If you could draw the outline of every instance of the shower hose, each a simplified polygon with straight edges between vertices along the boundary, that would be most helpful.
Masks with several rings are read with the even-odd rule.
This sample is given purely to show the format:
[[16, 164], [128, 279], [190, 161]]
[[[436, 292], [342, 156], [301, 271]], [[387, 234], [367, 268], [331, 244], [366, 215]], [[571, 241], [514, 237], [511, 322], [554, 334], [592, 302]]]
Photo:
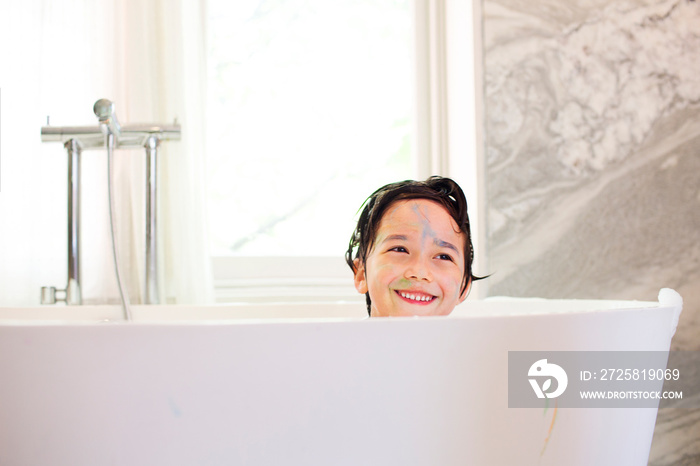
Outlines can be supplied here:
[[105, 135], [105, 143], [107, 150], [108, 186], [109, 210], [110, 225], [112, 249], [116, 274], [124, 315], [125, 321], [132, 321], [132, 317], [128, 292], [126, 288], [121, 270], [119, 257], [117, 247], [115, 225], [115, 211], [114, 204], [113, 181], [114, 168], [113, 167], [113, 153], [115, 141], [115, 137], [112, 131], [107, 131]]

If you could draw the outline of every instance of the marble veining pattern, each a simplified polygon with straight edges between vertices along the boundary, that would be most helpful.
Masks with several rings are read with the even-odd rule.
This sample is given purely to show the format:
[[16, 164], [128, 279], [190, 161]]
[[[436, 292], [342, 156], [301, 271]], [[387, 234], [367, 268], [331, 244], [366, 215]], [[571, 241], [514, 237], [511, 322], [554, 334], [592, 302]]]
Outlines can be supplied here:
[[[619, 2], [609, 4], [602, 12], [594, 8], [578, 21], [536, 29], [530, 17], [524, 21], [523, 36], [491, 37], [493, 44], [486, 44], [487, 154], [491, 200], [499, 200], [503, 192], [534, 180], [515, 169], [514, 160], [528, 158], [529, 175], [547, 182], [548, 188], [521, 190], [516, 203], [493, 203], [491, 233], [496, 234], [512, 221], [526, 217], [535, 209], [554, 181], [559, 189], [572, 186], [615, 163], [634, 155], [648, 140], [656, 124], [673, 114], [700, 103], [700, 7], [694, 2], [675, 0], [635, 7]], [[502, 11], [509, 2], [486, 2], [488, 30], [490, 9]], [[548, 170], [540, 166], [546, 160], [553, 167]], [[528, 3], [528, 11], [538, 10]]]
[[[689, 0], [488, 0], [483, 2], [486, 170], [489, 213], [488, 230], [489, 294], [562, 298], [631, 299], [654, 300], [660, 287], [674, 287], [684, 298], [684, 310], [673, 344], [673, 349], [700, 350], [700, 216], [700, 2]], [[649, 462], [654, 465], [700, 464], [700, 417], [695, 409], [660, 410]]]

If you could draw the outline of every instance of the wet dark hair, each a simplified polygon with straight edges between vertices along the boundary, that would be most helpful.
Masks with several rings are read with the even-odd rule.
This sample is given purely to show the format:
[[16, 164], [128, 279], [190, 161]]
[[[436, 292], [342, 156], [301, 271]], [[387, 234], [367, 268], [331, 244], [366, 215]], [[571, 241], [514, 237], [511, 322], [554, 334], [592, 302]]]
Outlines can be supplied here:
[[[460, 186], [453, 179], [437, 176], [433, 176], [424, 181], [417, 181], [409, 180], [388, 184], [375, 191], [363, 204], [362, 210], [356, 228], [351, 237], [345, 256], [346, 262], [355, 274], [356, 270], [354, 261], [359, 258], [361, 264], [366, 264], [366, 259], [373, 247], [381, 219], [389, 206], [398, 201], [412, 199], [427, 199], [438, 203], [444, 207], [457, 224], [461, 233], [465, 233], [465, 265], [461, 293], [466, 290], [470, 282], [484, 278], [474, 276], [471, 269], [474, 257], [473, 247], [471, 237], [466, 198]], [[368, 314], [371, 310], [371, 299], [367, 291], [366, 298]]]

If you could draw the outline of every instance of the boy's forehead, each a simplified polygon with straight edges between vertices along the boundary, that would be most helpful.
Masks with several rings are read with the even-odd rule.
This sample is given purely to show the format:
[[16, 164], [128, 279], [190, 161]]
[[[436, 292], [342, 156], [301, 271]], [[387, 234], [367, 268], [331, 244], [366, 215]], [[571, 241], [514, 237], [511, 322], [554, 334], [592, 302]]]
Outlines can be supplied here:
[[[434, 201], [426, 199], [408, 199], [392, 202], [385, 211], [379, 223], [376, 240], [379, 241], [398, 228], [422, 230], [424, 234], [435, 236], [439, 234], [443, 236], [454, 236], [461, 237], [463, 234], [454, 220], [444, 206]], [[446, 238], [439, 238], [446, 241]]]

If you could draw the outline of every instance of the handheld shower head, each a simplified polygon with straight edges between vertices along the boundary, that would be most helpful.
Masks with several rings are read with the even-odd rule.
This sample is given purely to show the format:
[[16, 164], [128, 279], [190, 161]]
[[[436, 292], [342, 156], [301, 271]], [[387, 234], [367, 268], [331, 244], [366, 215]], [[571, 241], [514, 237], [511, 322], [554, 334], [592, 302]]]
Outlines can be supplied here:
[[102, 128], [103, 132], [111, 132], [115, 137], [118, 137], [120, 130], [120, 126], [116, 116], [114, 103], [107, 99], [101, 99], [96, 101], [94, 105], [93, 110], [99, 121]]
[[114, 113], [114, 103], [107, 99], [101, 99], [96, 101], [93, 108], [95, 114], [101, 122], [102, 122], [110, 118]]

